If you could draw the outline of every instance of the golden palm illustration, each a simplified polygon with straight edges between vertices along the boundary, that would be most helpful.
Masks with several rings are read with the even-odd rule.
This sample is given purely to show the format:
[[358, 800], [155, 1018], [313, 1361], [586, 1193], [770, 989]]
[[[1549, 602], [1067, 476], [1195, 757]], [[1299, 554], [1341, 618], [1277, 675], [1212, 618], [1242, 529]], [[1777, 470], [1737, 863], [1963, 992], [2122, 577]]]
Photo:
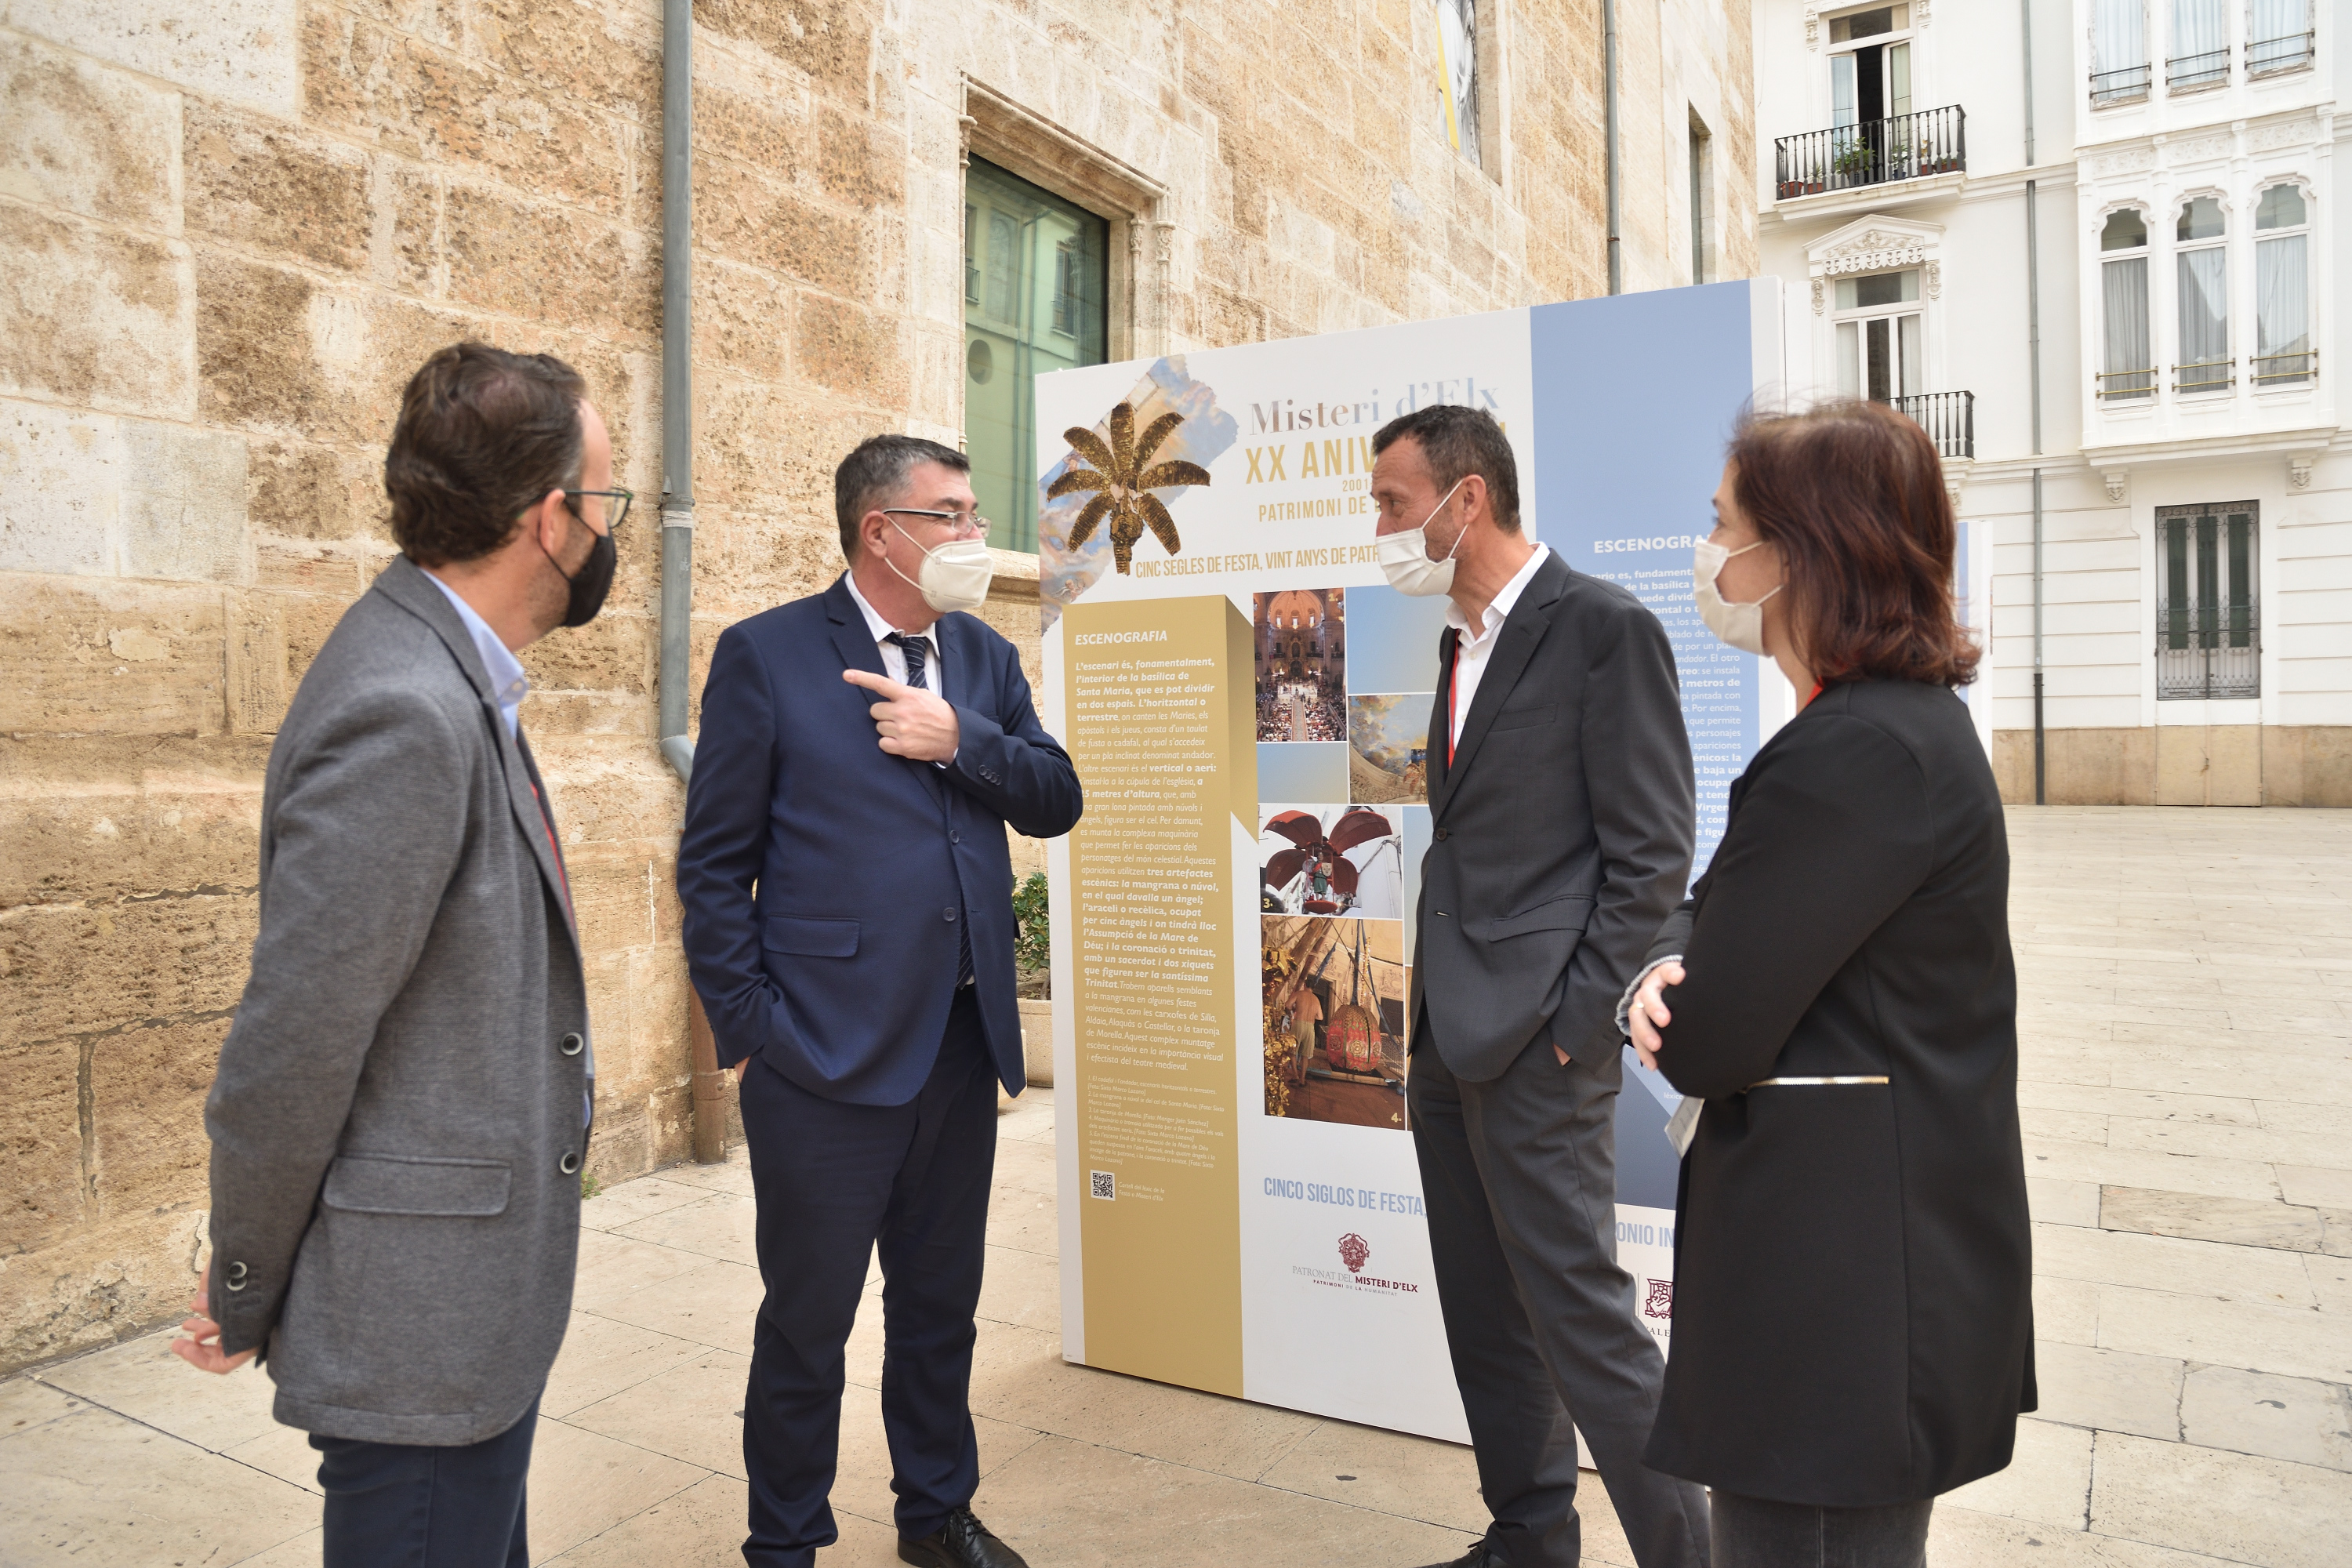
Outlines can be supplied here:
[[1122, 401], [1110, 413], [1108, 447], [1091, 430], [1076, 426], [1065, 431], [1075, 458], [1093, 467], [1070, 466], [1048, 489], [1048, 499], [1081, 491], [1097, 492], [1082, 510], [1068, 534], [1067, 544], [1072, 551], [1086, 543], [1107, 515], [1116, 569], [1123, 574], [1129, 573], [1132, 551], [1147, 525], [1171, 555], [1181, 550], [1178, 531], [1166, 507], [1152, 492], [1155, 489], [1211, 484], [1211, 477], [1203, 468], [1189, 461], [1174, 460], [1144, 467], [1150, 456], [1183, 421], [1185, 416], [1172, 412], [1160, 415], [1135, 439], [1133, 406]]

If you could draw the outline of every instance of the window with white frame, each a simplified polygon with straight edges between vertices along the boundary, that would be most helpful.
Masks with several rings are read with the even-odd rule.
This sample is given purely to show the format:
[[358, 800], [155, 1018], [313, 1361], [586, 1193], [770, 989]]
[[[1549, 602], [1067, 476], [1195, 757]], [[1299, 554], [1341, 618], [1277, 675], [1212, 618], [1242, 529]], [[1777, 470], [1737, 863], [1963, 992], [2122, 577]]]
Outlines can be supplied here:
[[2148, 235], [2146, 213], [2135, 208], [2123, 208], [2107, 216], [2100, 233], [2102, 329], [2101, 367], [2096, 379], [2097, 396], [2112, 403], [2152, 398], [2157, 384], [2149, 319]]
[[1892, 4], [1830, 18], [1830, 61], [1834, 126], [1846, 126], [1907, 114], [1911, 111], [1910, 5]]
[[2251, 0], [2245, 68], [2250, 78], [2307, 68], [2314, 62], [2315, 37], [2312, 26], [2310, 0]]
[[2193, 394], [2226, 391], [2234, 384], [2229, 319], [2226, 220], [2219, 198], [2198, 195], [2180, 204], [2176, 228], [2176, 279], [2178, 333], [2174, 392]]
[[2222, 86], [2229, 80], [2231, 60], [2227, 0], [2172, 0], [2171, 53], [2168, 59], [2167, 81], [2168, 93]]
[[1925, 391], [1924, 338], [1919, 290], [1920, 270], [1914, 269], [1837, 279], [1834, 283], [1836, 350], [1839, 389], [1843, 395], [1885, 403], [1918, 395]]
[[2159, 700], [2244, 699], [2260, 696], [2259, 600], [2257, 591], [2257, 503], [2251, 501], [2160, 507], [2155, 516], [2158, 552], [2157, 695]]
[[1913, 128], [1904, 121], [1913, 112], [1909, 5], [1889, 5], [1829, 18], [1832, 130], [1829, 173], [1841, 183], [1857, 183], [1907, 176], [1914, 160]]
[[2310, 330], [2308, 204], [2297, 184], [2282, 182], [2263, 190], [2257, 205], [2255, 223], [2256, 347], [2251, 379], [2255, 387], [2281, 387], [2308, 383], [2316, 373], [2316, 358]]
[[2142, 100], [2148, 95], [2152, 74], [2147, 42], [2146, 0], [2095, 0], [2092, 42], [2091, 99], [2094, 108]]

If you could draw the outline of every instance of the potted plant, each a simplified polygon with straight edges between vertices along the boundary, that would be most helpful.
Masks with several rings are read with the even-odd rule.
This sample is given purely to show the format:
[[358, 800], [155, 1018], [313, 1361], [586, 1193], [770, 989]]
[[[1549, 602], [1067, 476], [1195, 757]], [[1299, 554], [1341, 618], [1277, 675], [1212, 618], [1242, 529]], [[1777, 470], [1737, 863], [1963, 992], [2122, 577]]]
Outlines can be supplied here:
[[1046, 1088], [1052, 1084], [1052, 1010], [1050, 999], [1050, 929], [1047, 879], [1042, 872], [1032, 873], [1015, 889], [1013, 903], [1018, 927], [1014, 947], [1017, 1004], [1023, 1035], [1028, 1082]]

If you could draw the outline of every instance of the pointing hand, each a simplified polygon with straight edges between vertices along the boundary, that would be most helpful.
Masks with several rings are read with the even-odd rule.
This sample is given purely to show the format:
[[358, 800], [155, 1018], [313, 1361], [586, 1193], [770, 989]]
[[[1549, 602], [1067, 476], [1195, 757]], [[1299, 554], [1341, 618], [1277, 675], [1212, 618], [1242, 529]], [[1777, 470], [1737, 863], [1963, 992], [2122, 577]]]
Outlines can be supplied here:
[[854, 668], [844, 670], [845, 680], [872, 691], [878, 700], [868, 710], [877, 725], [880, 748], [887, 753], [942, 764], [954, 759], [960, 745], [960, 727], [955, 709], [929, 689], [914, 688], [871, 672]]

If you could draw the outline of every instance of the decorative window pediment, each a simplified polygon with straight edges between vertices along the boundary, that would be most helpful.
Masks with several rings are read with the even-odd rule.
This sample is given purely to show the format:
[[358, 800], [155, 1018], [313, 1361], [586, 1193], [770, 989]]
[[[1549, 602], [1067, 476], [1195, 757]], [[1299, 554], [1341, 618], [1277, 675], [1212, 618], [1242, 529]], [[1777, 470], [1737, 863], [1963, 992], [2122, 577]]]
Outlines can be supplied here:
[[1807, 249], [1808, 270], [1812, 280], [1813, 307], [1817, 315], [1825, 309], [1825, 280], [1851, 274], [1920, 268], [1927, 299], [1940, 298], [1940, 242], [1944, 228], [1937, 224], [1869, 215], [1828, 234]]
[[1817, 240], [1808, 250], [1809, 270], [1819, 276], [1836, 276], [1854, 272], [1885, 270], [1923, 265], [1935, 258], [1939, 248], [1943, 226], [1871, 214]]

